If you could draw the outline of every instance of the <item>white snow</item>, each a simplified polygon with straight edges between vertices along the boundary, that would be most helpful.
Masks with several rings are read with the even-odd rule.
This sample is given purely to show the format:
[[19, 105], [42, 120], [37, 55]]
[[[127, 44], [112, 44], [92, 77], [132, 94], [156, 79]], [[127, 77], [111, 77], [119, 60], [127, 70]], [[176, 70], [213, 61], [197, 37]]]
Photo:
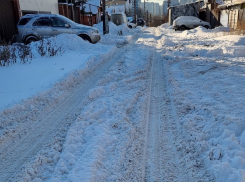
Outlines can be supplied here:
[[[20, 120], [14, 122], [11, 118], [19, 115], [20, 111], [25, 110], [27, 117], [30, 110], [42, 110], [43, 108], [35, 108], [38, 102], [36, 98], [41, 98], [50, 92], [50, 96], [41, 101], [47, 102], [51, 99], [58, 98], [76, 84], [82, 73], [88, 74], [95, 61], [99, 58], [107, 56], [108, 58], [123, 45], [138, 37], [135, 46], [139, 49], [134, 61], [127, 51], [118, 58], [108, 72], [88, 94], [88, 104], [84, 106], [76, 120], [69, 128], [61, 152], [61, 146], [54, 142], [50, 148], [48, 147], [26, 165], [15, 180], [36, 182], [47, 181], [53, 182], [68, 181], [123, 181], [130, 178], [134, 181], [139, 181], [139, 174], [140, 163], [130, 164], [138, 155], [137, 151], [145, 137], [140, 131], [144, 130], [145, 111], [147, 106], [150, 67], [151, 63], [147, 61], [151, 59], [153, 49], [157, 50], [161, 55], [167, 66], [167, 76], [170, 87], [168, 91], [173, 99], [176, 113], [176, 117], [182, 128], [186, 131], [183, 135], [190, 139], [188, 143], [174, 142], [178, 151], [185, 151], [186, 155], [182, 159], [189, 157], [202, 159], [207, 169], [214, 177], [216, 182], [236, 182], [245, 181], [245, 67], [245, 37], [241, 35], [228, 35], [226, 29], [220, 27], [210, 31], [202, 27], [181, 32], [175, 31], [165, 24], [156, 28], [139, 27], [130, 30], [126, 25], [117, 26], [110, 22], [110, 34], [102, 35], [102, 24], [96, 25], [102, 36], [101, 41], [96, 44], [91, 44], [74, 35], [60, 35], [50, 40], [57, 46], [62, 45], [63, 54], [52, 57], [40, 57], [37, 52], [36, 43], [31, 44], [34, 57], [30, 64], [17, 64], [7, 67], [0, 67], [0, 115], [2, 119], [0, 125], [0, 139], [6, 135], [10, 135], [14, 127], [22, 127]], [[134, 170], [138, 172], [132, 175], [129, 170]], [[128, 151], [135, 155], [127, 156]], [[123, 35], [118, 35], [119, 31], [123, 31]]]

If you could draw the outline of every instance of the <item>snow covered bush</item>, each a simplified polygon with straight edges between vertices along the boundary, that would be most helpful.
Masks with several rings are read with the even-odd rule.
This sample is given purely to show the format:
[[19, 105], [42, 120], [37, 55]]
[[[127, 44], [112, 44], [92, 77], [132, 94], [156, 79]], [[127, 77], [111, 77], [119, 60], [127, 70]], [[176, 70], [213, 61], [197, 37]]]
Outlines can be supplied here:
[[41, 40], [32, 44], [36, 45], [34, 47], [30, 45], [21, 44], [17, 43], [12, 45], [3, 44], [3, 42], [0, 47], [0, 67], [3, 66], [9, 66], [14, 64], [18, 62], [23, 64], [30, 63], [31, 63], [33, 56], [34, 58], [34, 53], [32, 52], [37, 52], [41, 57], [45, 56], [48, 57], [52, 57], [58, 55], [62, 55], [64, 52], [63, 46], [59, 44], [58, 46], [57, 43], [51, 39], [44, 39], [46, 40]]
[[56, 42], [51, 39], [44, 39], [42, 40], [41, 40], [35, 43], [36, 47], [37, 50], [40, 55], [43, 56], [52, 57], [57, 55], [61, 55], [65, 52], [64, 51], [62, 47], [62, 45], [57, 45]]
[[8, 45], [2, 45], [0, 48], [0, 66], [9, 66], [14, 64], [17, 63], [18, 58], [21, 64], [22, 63], [24, 64], [32, 60], [33, 55], [32, 55], [30, 47], [22, 44], [17, 44], [12, 46]]

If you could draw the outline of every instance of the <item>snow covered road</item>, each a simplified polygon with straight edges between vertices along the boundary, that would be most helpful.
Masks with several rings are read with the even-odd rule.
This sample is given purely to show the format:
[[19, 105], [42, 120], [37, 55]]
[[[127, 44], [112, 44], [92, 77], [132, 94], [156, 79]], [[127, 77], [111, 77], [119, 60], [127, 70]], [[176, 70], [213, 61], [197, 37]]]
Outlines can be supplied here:
[[[156, 28], [144, 28], [128, 29], [127, 27], [117, 27], [111, 24], [110, 31], [115, 33], [103, 36], [100, 43], [92, 45], [74, 37], [67, 37], [67, 47], [76, 52], [63, 57], [79, 58], [83, 59], [76, 70], [72, 70], [60, 80], [53, 84], [51, 88], [18, 103], [12, 107], [4, 109], [0, 114], [0, 181], [27, 182], [81, 182], [89, 181], [158, 182], [213, 182], [239, 182], [245, 180], [245, 137], [244, 112], [245, 92], [244, 88], [245, 80], [244, 36], [230, 35], [226, 36], [221, 30], [207, 30], [200, 27], [192, 30], [181, 32], [175, 32], [166, 24]], [[123, 32], [123, 36], [116, 35], [120, 28]], [[55, 66], [59, 63], [56, 57]], [[49, 67], [54, 63], [50, 60]], [[64, 64], [62, 70], [67, 69]]]

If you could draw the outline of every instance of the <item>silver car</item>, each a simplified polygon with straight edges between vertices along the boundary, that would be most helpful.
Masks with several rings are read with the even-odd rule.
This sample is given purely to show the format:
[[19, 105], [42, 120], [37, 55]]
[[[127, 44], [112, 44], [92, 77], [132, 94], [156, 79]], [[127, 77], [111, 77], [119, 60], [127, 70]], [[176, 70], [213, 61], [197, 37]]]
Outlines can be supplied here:
[[16, 41], [16, 42], [28, 44], [31, 42], [40, 40], [44, 38], [48, 38], [54, 36], [64, 33], [71, 34], [75, 34], [79, 36], [85, 40], [90, 42], [91, 43], [97, 43], [100, 39], [100, 35], [98, 31], [96, 28], [84, 25], [78, 24], [67, 18], [61, 15], [51, 14], [29, 14], [31, 15], [26, 15], [21, 18], [17, 25], [17, 28], [18, 32], [15, 37]]

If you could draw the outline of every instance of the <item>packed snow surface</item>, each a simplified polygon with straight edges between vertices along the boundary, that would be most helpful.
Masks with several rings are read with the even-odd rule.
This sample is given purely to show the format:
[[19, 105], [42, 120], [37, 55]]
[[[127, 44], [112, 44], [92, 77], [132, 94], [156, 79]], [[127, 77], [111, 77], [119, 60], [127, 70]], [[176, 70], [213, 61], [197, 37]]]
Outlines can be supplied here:
[[[236, 182], [245, 181], [245, 68], [245, 37], [240, 35], [229, 35], [223, 27], [210, 30], [200, 27], [188, 31], [176, 32], [166, 24], [155, 28], [141, 27], [130, 29], [125, 25], [119, 26], [110, 23], [110, 34], [102, 35], [102, 24], [96, 25], [102, 36], [101, 41], [96, 44], [91, 44], [74, 35], [61, 35], [51, 38], [55, 45], [62, 46], [63, 54], [52, 57], [40, 57], [37, 53], [37, 42], [31, 44], [34, 57], [30, 64], [16, 64], [6, 67], [0, 67], [0, 143], [0, 160], [5, 162], [8, 155], [3, 152], [11, 149], [11, 141], [20, 141], [28, 131], [24, 129], [35, 125], [36, 118], [41, 118], [52, 109], [56, 112], [56, 104], [63, 102], [68, 109], [70, 104], [65, 102], [73, 93], [79, 101], [71, 109], [72, 116], [64, 116], [67, 120], [42, 147], [22, 164], [20, 169], [7, 169], [12, 172], [11, 181], [35, 182], [88, 181], [139, 181], [157, 179], [153, 177], [145, 178], [146, 168], [150, 168], [155, 165], [150, 160], [143, 158], [147, 156], [146, 138], [148, 119], [147, 113], [153, 105], [149, 100], [154, 100], [154, 87], [159, 96], [164, 95], [169, 99], [164, 101], [162, 108], [171, 110], [172, 121], [176, 126], [170, 125], [168, 130], [173, 130], [172, 145], [154, 146], [159, 148], [166, 147], [171, 147], [173, 160], [180, 160], [181, 164], [186, 166], [187, 178], [196, 181]], [[163, 76], [155, 75], [158, 81], [154, 81], [154, 66]], [[172, 160], [171, 158], [165, 159], [163, 154], [159, 161]], [[5, 167], [0, 166], [0, 175], [6, 175], [2, 173]], [[162, 82], [164, 87], [155, 87]], [[163, 66], [163, 72], [156, 67]], [[121, 30], [124, 35], [118, 35]], [[173, 156], [182, 156], [177, 159]], [[51, 124], [55, 122], [47, 120]]]

